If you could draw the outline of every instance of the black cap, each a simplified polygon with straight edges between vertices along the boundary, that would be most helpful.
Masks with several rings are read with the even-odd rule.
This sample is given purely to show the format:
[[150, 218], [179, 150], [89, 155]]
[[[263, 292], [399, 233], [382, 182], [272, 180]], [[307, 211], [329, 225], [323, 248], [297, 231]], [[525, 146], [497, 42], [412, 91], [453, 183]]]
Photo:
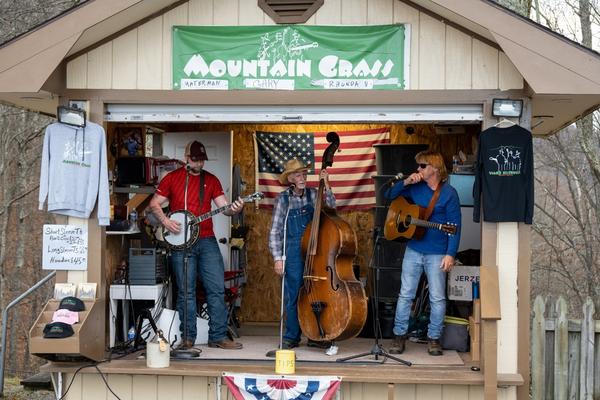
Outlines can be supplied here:
[[60, 322], [54, 322], [46, 324], [43, 331], [44, 335], [44, 338], [65, 338], [74, 335], [74, 332], [72, 326], [66, 323]]
[[201, 161], [201, 160], [205, 161], [208, 159], [204, 145], [200, 142], [198, 141], [194, 141], [189, 144], [189, 151], [188, 155], [192, 161]]
[[82, 300], [79, 299], [75, 297], [70, 296], [62, 299], [59, 305], [58, 309], [66, 309], [72, 311], [83, 311], [85, 310], [85, 306]]

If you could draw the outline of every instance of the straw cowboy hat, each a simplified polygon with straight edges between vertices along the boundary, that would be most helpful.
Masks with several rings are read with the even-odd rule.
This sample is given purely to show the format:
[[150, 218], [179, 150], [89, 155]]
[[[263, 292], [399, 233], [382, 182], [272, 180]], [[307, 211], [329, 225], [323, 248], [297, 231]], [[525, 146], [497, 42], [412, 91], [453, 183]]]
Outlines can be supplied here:
[[286, 162], [284, 171], [281, 174], [279, 178], [280, 183], [284, 184], [284, 185], [289, 183], [288, 178], [287, 180], [289, 174], [297, 172], [308, 171], [312, 165], [310, 163], [306, 165], [301, 161], [297, 159], [292, 159]]

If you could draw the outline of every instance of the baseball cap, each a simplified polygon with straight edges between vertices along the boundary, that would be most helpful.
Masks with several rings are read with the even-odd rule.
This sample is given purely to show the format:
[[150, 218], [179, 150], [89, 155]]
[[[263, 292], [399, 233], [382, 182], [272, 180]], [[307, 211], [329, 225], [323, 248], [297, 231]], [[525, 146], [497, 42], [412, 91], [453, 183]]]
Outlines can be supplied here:
[[62, 299], [59, 305], [58, 309], [64, 309], [72, 311], [83, 311], [85, 310], [85, 306], [82, 300], [72, 296], [70, 296]]
[[205, 161], [209, 158], [207, 158], [206, 150], [204, 146], [201, 142], [195, 140], [187, 144], [186, 150], [187, 148], [186, 155], [188, 155], [192, 161], [201, 161], [201, 160]]
[[54, 322], [46, 324], [43, 331], [44, 335], [44, 338], [65, 338], [74, 335], [73, 328], [69, 324], [61, 322]]
[[67, 324], [72, 325], [79, 322], [79, 316], [78, 312], [72, 311], [65, 309], [59, 309], [53, 313], [52, 322], [62, 322]]

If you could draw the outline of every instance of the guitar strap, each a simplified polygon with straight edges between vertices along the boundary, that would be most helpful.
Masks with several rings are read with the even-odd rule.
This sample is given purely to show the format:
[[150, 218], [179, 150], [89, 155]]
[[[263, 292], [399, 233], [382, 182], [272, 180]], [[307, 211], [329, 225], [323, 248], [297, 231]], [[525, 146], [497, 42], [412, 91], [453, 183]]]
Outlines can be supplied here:
[[435, 191], [423, 216], [424, 221], [425, 220], [429, 220], [430, 217], [433, 211], [435, 205], [439, 197], [441, 189], [444, 183], [445, 182], [440, 182], [437, 187]]
[[200, 214], [202, 214], [202, 209], [204, 194], [204, 189], [205, 177], [204, 170], [201, 170], [200, 177], [199, 197], [200, 205]]

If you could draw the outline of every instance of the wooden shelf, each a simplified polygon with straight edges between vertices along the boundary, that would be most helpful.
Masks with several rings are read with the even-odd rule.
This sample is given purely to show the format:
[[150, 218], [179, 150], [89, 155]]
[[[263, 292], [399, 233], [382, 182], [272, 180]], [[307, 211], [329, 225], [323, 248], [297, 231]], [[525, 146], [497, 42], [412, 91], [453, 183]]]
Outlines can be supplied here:
[[149, 194], [153, 194], [156, 190], [154, 186], [149, 186], [129, 187], [113, 186], [113, 192], [116, 193], [136, 193]]
[[136, 231], [105, 231], [106, 235], [132, 235], [141, 233], [140, 229]]

